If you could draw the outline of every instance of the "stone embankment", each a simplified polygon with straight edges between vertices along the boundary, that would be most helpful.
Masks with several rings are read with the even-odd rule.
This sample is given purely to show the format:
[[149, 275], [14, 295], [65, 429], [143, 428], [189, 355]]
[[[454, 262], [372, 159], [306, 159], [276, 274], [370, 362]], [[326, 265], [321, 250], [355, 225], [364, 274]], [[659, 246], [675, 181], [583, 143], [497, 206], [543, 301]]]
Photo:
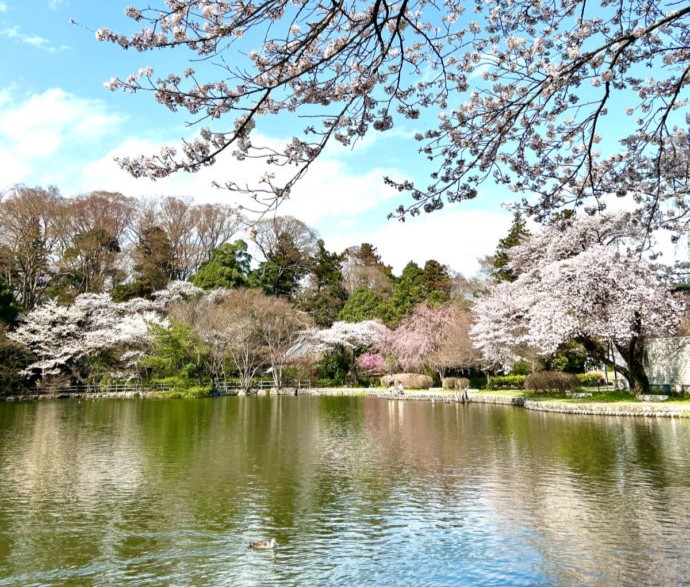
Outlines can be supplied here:
[[[301, 389], [284, 389], [278, 392], [274, 389], [258, 390], [257, 395], [357, 396], [374, 397], [397, 401], [428, 401], [434, 403], [479, 403], [517, 406], [536, 411], [585, 415], [668, 417], [690, 417], [690, 404], [678, 404], [647, 401], [636, 403], [606, 403], [588, 402], [568, 403], [556, 400], [537, 400], [505, 395], [471, 392], [466, 393], [435, 390], [406, 392], [402, 395], [381, 389], [363, 388], [303, 388]], [[3, 397], [4, 401], [24, 401], [28, 400], [69, 398], [74, 399], [153, 397], [162, 397], [161, 391], [147, 392], [139, 390], [126, 392], [97, 392], [9, 396]]]
[[[478, 403], [519, 406], [531, 410], [537, 411], [583, 415], [598, 415], [662, 417], [690, 417], [690, 404], [662, 404], [657, 402], [621, 403], [598, 403], [594, 402], [568, 403], [555, 400], [537, 400], [525, 398], [474, 392], [470, 391], [464, 400], [468, 403]], [[407, 392], [402, 396], [392, 394], [384, 390], [347, 388], [345, 389], [318, 389], [300, 390], [300, 394], [339, 396], [346, 395], [363, 395], [394, 400], [415, 401], [427, 401], [445, 403], [454, 403], [464, 401], [461, 393], [456, 393], [431, 390]]]

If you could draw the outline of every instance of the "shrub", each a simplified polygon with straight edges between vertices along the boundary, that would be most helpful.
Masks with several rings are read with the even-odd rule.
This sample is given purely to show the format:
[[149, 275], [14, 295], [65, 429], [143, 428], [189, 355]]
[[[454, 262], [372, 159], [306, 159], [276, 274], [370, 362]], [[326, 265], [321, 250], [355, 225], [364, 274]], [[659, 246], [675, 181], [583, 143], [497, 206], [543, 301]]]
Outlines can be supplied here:
[[[398, 373], [390, 376], [393, 380], [393, 384], [396, 385], [402, 382], [403, 388], [416, 389], [429, 389], [433, 383], [433, 378], [427, 375], [409, 373]], [[388, 387], [389, 383], [389, 375], [381, 377], [380, 381], [383, 387]]]
[[571, 391], [581, 385], [580, 381], [574, 374], [557, 371], [542, 371], [531, 374], [524, 380], [524, 389], [539, 392], [560, 392]]
[[525, 375], [508, 375], [504, 376], [496, 376], [492, 377], [488, 386], [489, 389], [512, 388], [514, 389], [523, 387], [526, 377]]
[[582, 373], [576, 374], [576, 376], [582, 385], [589, 386], [606, 385], [605, 380], [604, 374], [600, 372], [591, 372], [587, 373]]
[[443, 389], [456, 390], [463, 390], [468, 389], [470, 385], [470, 381], [466, 378], [451, 377], [447, 377], [442, 379], [442, 385]]

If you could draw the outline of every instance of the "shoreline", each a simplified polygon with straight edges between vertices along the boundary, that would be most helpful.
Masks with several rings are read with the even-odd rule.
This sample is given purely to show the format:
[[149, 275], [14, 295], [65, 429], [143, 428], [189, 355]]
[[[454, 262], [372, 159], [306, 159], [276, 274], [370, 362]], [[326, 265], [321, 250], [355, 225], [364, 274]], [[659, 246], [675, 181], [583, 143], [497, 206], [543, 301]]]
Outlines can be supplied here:
[[[374, 397], [391, 401], [425, 401], [433, 403], [473, 403], [514, 406], [534, 411], [580, 415], [592, 415], [638, 417], [690, 418], [690, 404], [677, 405], [660, 402], [599, 403], [595, 402], [569, 403], [557, 400], [539, 400], [528, 398], [488, 394], [470, 390], [464, 402], [461, 393], [436, 390], [420, 391], [407, 391], [404, 396], [393, 395], [384, 389], [358, 388], [287, 388], [280, 391], [262, 389], [251, 395], [264, 396], [276, 396], [280, 395], [293, 396], [357, 396]], [[43, 394], [32, 394], [1, 397], [0, 401], [10, 403], [16, 402], [63, 399], [133, 399], [137, 398], [152, 399], [166, 399], [165, 392], [155, 391], [127, 391], [125, 392], [94, 392]], [[244, 395], [223, 393], [213, 395], [208, 397], [231, 397]]]

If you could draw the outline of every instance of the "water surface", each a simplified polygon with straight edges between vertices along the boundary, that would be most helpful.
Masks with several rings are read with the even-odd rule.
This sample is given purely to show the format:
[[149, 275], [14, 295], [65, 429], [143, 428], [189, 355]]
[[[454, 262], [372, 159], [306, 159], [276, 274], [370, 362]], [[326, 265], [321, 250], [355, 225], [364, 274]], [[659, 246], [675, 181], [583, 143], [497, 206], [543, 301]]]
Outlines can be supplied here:
[[[177, 586], [372, 585], [396, 586], [623, 585], [690, 585], [690, 421], [591, 417], [530, 412], [514, 407], [403, 402], [359, 397], [251, 397], [184, 401], [127, 400], [57, 401], [0, 405], [0, 585], [39, 586], [173, 585]], [[250, 540], [274, 537], [280, 544], [274, 553], [249, 550]]]

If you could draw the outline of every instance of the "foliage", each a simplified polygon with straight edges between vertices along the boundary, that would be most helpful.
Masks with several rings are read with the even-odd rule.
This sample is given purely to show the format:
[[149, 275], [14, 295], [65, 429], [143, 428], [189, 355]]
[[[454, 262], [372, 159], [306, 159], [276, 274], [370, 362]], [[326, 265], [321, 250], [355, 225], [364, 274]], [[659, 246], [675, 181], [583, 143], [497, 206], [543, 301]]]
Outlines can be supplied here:
[[21, 393], [29, 389], [34, 381], [18, 375], [37, 359], [34, 354], [25, 346], [7, 338], [4, 328], [0, 328], [0, 395], [15, 393]]
[[448, 377], [442, 379], [442, 385], [443, 389], [460, 390], [467, 390], [470, 386], [470, 380], [466, 378]]
[[58, 217], [52, 212], [59, 208], [60, 198], [58, 191], [54, 188], [45, 189], [37, 187], [16, 186], [0, 202], [0, 245], [3, 250], [1, 256], [5, 280], [15, 293], [17, 305], [23, 312], [32, 309], [39, 300], [50, 283], [50, 260], [58, 245]]
[[603, 373], [599, 372], [590, 372], [586, 373], [577, 373], [575, 374], [578, 379], [583, 386], [597, 386], [605, 384], [605, 378]]
[[559, 392], [572, 391], [581, 385], [580, 381], [574, 374], [557, 371], [539, 371], [526, 376], [524, 383], [524, 389], [536, 392]]
[[143, 288], [147, 288], [150, 293], [164, 288], [173, 278], [173, 250], [172, 243], [163, 228], [155, 226], [144, 229], [134, 250], [134, 269], [136, 280], [142, 283]]
[[391, 380], [394, 385], [402, 384], [405, 389], [429, 389], [433, 384], [433, 380], [431, 376], [414, 373], [395, 373], [395, 374], [383, 376], [380, 380], [382, 386], [388, 387]]
[[18, 308], [14, 305], [14, 296], [10, 287], [4, 279], [0, 275], [0, 322], [8, 325], [13, 323], [17, 317], [19, 312]]
[[181, 387], [188, 388], [195, 382], [201, 382], [206, 375], [207, 356], [208, 350], [194, 333], [191, 327], [181, 322], [173, 320], [169, 327], [152, 324], [151, 329], [152, 334], [151, 351], [147, 356], [142, 359], [141, 364], [147, 370], [152, 381], [158, 382], [173, 381]]
[[600, 361], [612, 365], [604, 340], [612, 342], [627, 364], [615, 366], [637, 390], [646, 390], [649, 386], [643, 363], [645, 338], [673, 333], [678, 325], [682, 309], [669, 290], [657, 283], [653, 269], [637, 251], [645, 242], [644, 229], [635, 218], [623, 213], [580, 218], [574, 217], [562, 223], [555, 223], [511, 250], [511, 266], [518, 274], [516, 281], [498, 284], [489, 295], [479, 300], [475, 308], [476, 323], [472, 331], [476, 346], [481, 350], [487, 366], [508, 365], [520, 358], [520, 344], [535, 348], [544, 355], [551, 355], [564, 343], [574, 339]]
[[340, 313], [340, 320], [348, 322], [359, 322], [377, 319], [388, 325], [395, 319], [395, 313], [389, 299], [382, 294], [372, 289], [360, 288], [352, 293], [345, 303]]
[[529, 238], [530, 234], [526, 227], [526, 223], [520, 214], [516, 212], [508, 235], [499, 241], [496, 251], [493, 257], [493, 266], [492, 277], [498, 283], [507, 281], [510, 282], [515, 281], [516, 276], [509, 264], [510, 260], [509, 255], [509, 250], [514, 247], [520, 244], [525, 238]]
[[441, 306], [431, 309], [425, 303], [416, 306], [410, 316], [401, 322], [400, 326], [387, 337], [386, 346], [387, 351], [394, 356], [401, 368], [420, 370], [427, 368], [437, 369], [441, 372], [452, 367], [470, 367], [475, 360], [468, 335], [469, 325], [469, 315], [452, 305]]
[[452, 279], [450, 273], [449, 268], [435, 260], [426, 260], [423, 270], [424, 291], [427, 304], [431, 307], [435, 307], [444, 304], [450, 300], [452, 285]]
[[396, 281], [391, 301], [393, 307], [396, 315], [399, 319], [409, 315], [413, 307], [424, 301], [426, 297], [424, 274], [421, 268], [415, 262], [411, 261], [403, 268], [400, 278]]
[[212, 394], [213, 389], [211, 385], [195, 385], [193, 381], [184, 376], [173, 376], [157, 379], [155, 382], [160, 385], [173, 387], [171, 391], [161, 392], [160, 397], [176, 399], [196, 399], [208, 397]]
[[43, 378], [66, 375], [78, 381], [84, 381], [88, 375], [84, 371], [85, 363], [102, 354], [113, 358], [112, 370], [129, 369], [137, 362], [137, 350], [148, 341], [148, 324], [165, 325], [165, 320], [156, 310], [156, 305], [141, 299], [117, 305], [107, 294], [80, 294], [71, 305], [61, 305], [52, 300], [36, 307], [21, 318], [16, 329], [7, 337], [28, 347], [39, 358], [23, 371], [26, 375], [35, 374]]
[[577, 341], [571, 340], [560, 345], [556, 352], [545, 361], [546, 370], [555, 371], [562, 371], [574, 373], [579, 373], [584, 370], [587, 360], [587, 352], [583, 345]]
[[[442, 208], [444, 198], [451, 202], [475, 198], [480, 184], [488, 179], [541, 197], [536, 204], [524, 203], [528, 211], [546, 215], [557, 206], [594, 197], [593, 208], [601, 207], [600, 195], [630, 196], [645, 227], [666, 221], [687, 222], [687, 203], [674, 195], [687, 191], [688, 135], [681, 125], [687, 97], [689, 7], [674, 0], [614, 2], [520, 0], [469, 4], [458, 0], [435, 4], [427, 2], [355, 2], [327, 4], [306, 0], [297, 9], [279, 0], [261, 4], [218, 3], [214, 0], [166, 0], [148, 8], [129, 7], [126, 13], [143, 27], [129, 37], [104, 28], [97, 31], [97, 39], [140, 51], [175, 48], [187, 52], [196, 69], [184, 65], [179, 72], [158, 78], [149, 66], [128, 77], [111, 79], [108, 88], [132, 93], [149, 92], [167, 109], [187, 111], [200, 130], [197, 138], [185, 141], [180, 150], [165, 146], [153, 157], [134, 156], [121, 159], [120, 164], [134, 175], [159, 178], [181, 170], [192, 171], [213, 164], [226, 149], [239, 159], [264, 156], [273, 167], [254, 185], [244, 187], [227, 180], [226, 187], [251, 192], [255, 203], [270, 209], [290, 194], [291, 188], [332, 139], [349, 146], [370, 132], [387, 132], [398, 122], [420, 119], [424, 110], [437, 117], [437, 126], [417, 135], [422, 154], [438, 164], [424, 189], [405, 179], [388, 181], [413, 195], [413, 203], [398, 208], [398, 214]], [[308, 113], [303, 135], [276, 149], [253, 135], [257, 118], [287, 112]], [[606, 124], [612, 108], [631, 116], [629, 125]], [[247, 56], [245, 37], [262, 40]], [[602, 156], [600, 142], [612, 148]]]
[[343, 254], [330, 253], [325, 247], [324, 241], [320, 239], [317, 242], [317, 249], [315, 255], [311, 258], [310, 262], [306, 288], [302, 291], [297, 300], [299, 308], [312, 316], [316, 326], [327, 327], [336, 321], [347, 300], [347, 291], [345, 290], [342, 269]]
[[385, 369], [384, 357], [379, 353], [372, 353], [364, 352], [359, 359], [359, 366], [362, 373], [368, 376], [381, 375]]
[[526, 379], [527, 375], [507, 375], [503, 376], [492, 376], [487, 387], [490, 389], [499, 389], [503, 388], [514, 389], [522, 388]]
[[352, 246], [345, 250], [343, 262], [343, 284], [350, 295], [360, 289], [371, 290], [382, 296], [386, 297], [392, 293], [394, 278], [391, 267], [384, 264], [375, 246], [366, 242], [356, 246]]
[[257, 289], [214, 290], [198, 299], [192, 299], [174, 306], [171, 311], [174, 315], [192, 328], [209, 349], [210, 371], [212, 377], [227, 381], [229, 361], [238, 374], [242, 388], [249, 391], [254, 376], [264, 367], [270, 368], [275, 386], [281, 388], [283, 383], [283, 371], [296, 347], [301, 332], [306, 325], [305, 316], [292, 307], [286, 300], [268, 296]]
[[[300, 345], [302, 352], [311, 353], [324, 353], [336, 359], [336, 365], [342, 365], [345, 361], [347, 365], [346, 376], [353, 382], [358, 381], [357, 357], [361, 352], [370, 347], [374, 347], [387, 336], [388, 330], [381, 322], [373, 320], [356, 323], [337, 322], [327, 329], [319, 329], [315, 328], [307, 329], [302, 335]], [[340, 366], [337, 370], [333, 369], [333, 373], [340, 372]]]
[[327, 352], [323, 353], [320, 360], [317, 365], [316, 372], [318, 379], [317, 387], [329, 387], [333, 385], [342, 385], [347, 381], [350, 374], [351, 365], [350, 364], [350, 356], [345, 348], [337, 348]]
[[190, 279], [193, 284], [205, 290], [223, 288], [246, 287], [248, 283], [251, 258], [247, 251], [247, 245], [243, 240], [238, 240], [233, 243], [225, 243], [211, 252], [210, 259], [204, 262]]

